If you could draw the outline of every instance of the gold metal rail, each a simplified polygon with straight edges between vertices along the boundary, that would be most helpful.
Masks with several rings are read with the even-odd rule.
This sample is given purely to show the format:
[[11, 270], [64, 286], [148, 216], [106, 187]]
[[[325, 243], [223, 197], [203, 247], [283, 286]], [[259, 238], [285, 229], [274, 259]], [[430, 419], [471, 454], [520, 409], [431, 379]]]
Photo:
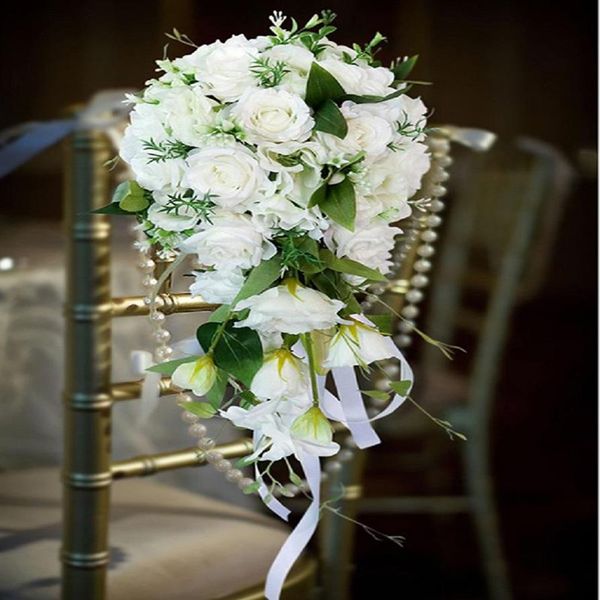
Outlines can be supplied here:
[[[206, 465], [206, 452], [197, 448], [193, 447], [179, 451], [140, 456], [125, 460], [114, 462], [111, 467], [112, 480], [141, 476], [146, 476], [161, 472], [186, 467]], [[253, 449], [252, 439], [243, 438], [236, 441], [217, 446], [213, 449], [223, 455], [227, 459], [241, 457], [251, 453]]]
[[[158, 295], [157, 294], [155, 307], [162, 312], [167, 315], [178, 313], [200, 312], [213, 311], [220, 305], [207, 303], [199, 298], [188, 293], [163, 293]], [[144, 301], [144, 296], [128, 296], [122, 297], [112, 298], [110, 313], [112, 317], [144, 316], [149, 314], [150, 308]]]
[[[129, 381], [112, 384], [111, 391], [112, 401], [123, 401], [139, 399], [143, 383], [142, 381]], [[170, 378], [162, 378], [159, 383], [159, 396], [168, 396], [176, 393], [180, 390], [173, 385]]]

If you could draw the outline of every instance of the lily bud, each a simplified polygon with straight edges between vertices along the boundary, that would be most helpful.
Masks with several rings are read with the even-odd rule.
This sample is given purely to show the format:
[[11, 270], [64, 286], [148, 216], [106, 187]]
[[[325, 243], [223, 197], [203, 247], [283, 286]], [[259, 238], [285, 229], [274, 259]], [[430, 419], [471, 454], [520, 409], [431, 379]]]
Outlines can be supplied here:
[[182, 364], [173, 372], [172, 378], [172, 382], [176, 385], [184, 389], [190, 389], [196, 396], [203, 396], [212, 388], [215, 382], [217, 374], [217, 370], [211, 356], [205, 355], [195, 361]]

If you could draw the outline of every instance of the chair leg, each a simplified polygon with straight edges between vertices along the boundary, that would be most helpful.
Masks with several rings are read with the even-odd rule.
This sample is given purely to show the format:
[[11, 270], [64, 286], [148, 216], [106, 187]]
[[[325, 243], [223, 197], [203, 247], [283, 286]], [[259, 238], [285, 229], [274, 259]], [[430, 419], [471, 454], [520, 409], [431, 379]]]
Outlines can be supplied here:
[[[321, 516], [319, 531], [320, 575], [322, 592], [321, 596], [323, 600], [348, 600], [350, 597], [354, 550], [356, 533], [356, 525], [348, 520], [325, 509]], [[355, 519], [357, 514], [357, 501], [361, 495], [361, 483], [365, 465], [365, 454], [362, 450], [355, 456], [354, 460], [348, 463], [344, 463], [341, 472], [331, 475], [328, 487], [330, 495], [335, 498], [344, 489], [345, 497], [335, 504], [342, 514], [351, 519]]]
[[512, 596], [507, 565], [502, 547], [498, 515], [494, 498], [489, 459], [489, 455], [483, 444], [478, 444], [475, 439], [470, 438], [465, 451], [466, 474], [473, 515], [482, 558], [484, 571], [490, 600], [511, 600]]

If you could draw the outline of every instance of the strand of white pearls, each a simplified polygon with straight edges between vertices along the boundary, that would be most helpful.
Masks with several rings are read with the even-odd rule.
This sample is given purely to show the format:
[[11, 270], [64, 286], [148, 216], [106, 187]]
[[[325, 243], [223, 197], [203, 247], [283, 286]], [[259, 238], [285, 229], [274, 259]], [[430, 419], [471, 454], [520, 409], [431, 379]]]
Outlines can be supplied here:
[[153, 250], [146, 237], [144, 232], [140, 226], [136, 226], [135, 230], [137, 238], [133, 245], [138, 251], [139, 255], [138, 268], [142, 274], [142, 285], [145, 291], [144, 303], [150, 307], [149, 317], [148, 318], [152, 328], [152, 338], [156, 345], [153, 352], [154, 360], [158, 363], [170, 359], [173, 353], [173, 349], [169, 344], [171, 338], [171, 334], [166, 328], [166, 315], [154, 306], [152, 306], [152, 300], [151, 296], [152, 292], [158, 283], [155, 273], [157, 265], [153, 257]]
[[448, 139], [431, 137], [429, 142], [432, 158], [432, 167], [426, 195], [431, 198], [426, 207], [426, 213], [415, 220], [414, 227], [408, 240], [401, 246], [400, 253], [406, 255], [411, 245], [418, 244], [416, 248], [417, 259], [413, 265], [413, 273], [409, 280], [409, 285], [405, 295], [405, 303], [400, 313], [405, 320], [400, 320], [397, 324], [398, 334], [394, 339], [399, 348], [405, 348], [411, 345], [415, 322], [420, 313], [419, 305], [424, 299], [424, 290], [429, 284], [428, 274], [432, 267], [431, 258], [435, 252], [434, 242], [439, 238], [436, 230], [442, 223], [442, 218], [439, 213], [443, 211], [445, 207], [442, 197], [446, 195], [447, 191], [443, 184], [450, 177], [446, 169], [453, 162], [449, 155], [450, 143]]

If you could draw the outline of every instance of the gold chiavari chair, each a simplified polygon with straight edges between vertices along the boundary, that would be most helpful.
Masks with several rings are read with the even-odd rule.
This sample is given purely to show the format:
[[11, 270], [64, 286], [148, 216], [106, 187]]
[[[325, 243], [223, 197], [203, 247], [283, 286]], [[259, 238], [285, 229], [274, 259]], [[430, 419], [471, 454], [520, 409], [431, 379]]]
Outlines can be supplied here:
[[[60, 595], [66, 600], [206, 599], [251, 600], [262, 598], [263, 580], [270, 565], [288, 533], [275, 519], [150, 480], [138, 479], [166, 471], [205, 464], [204, 452], [194, 447], [176, 451], [115, 461], [111, 457], [111, 416], [113, 405], [138, 398], [142, 389], [139, 381], [116, 383], [111, 382], [111, 327], [119, 318], [149, 314], [142, 297], [113, 298], [111, 294], [110, 217], [91, 212], [108, 202], [111, 184], [105, 162], [110, 156], [110, 144], [104, 134], [94, 131], [77, 131], [67, 144], [65, 218], [68, 242], [64, 416], [64, 458], [62, 503], [60, 498], [59, 475], [55, 469], [34, 469], [5, 473], [0, 476], [0, 598], [54, 599]], [[286, 581], [282, 597], [292, 600], [310, 598], [315, 588], [316, 562], [306, 555], [299, 560]], [[214, 306], [164, 288], [157, 299], [158, 307], [167, 314], [213, 310]], [[215, 448], [227, 458], [240, 457], [251, 451], [251, 440], [244, 438]], [[168, 378], [160, 382], [160, 396], [175, 393]], [[62, 573], [59, 577], [59, 538]]]

